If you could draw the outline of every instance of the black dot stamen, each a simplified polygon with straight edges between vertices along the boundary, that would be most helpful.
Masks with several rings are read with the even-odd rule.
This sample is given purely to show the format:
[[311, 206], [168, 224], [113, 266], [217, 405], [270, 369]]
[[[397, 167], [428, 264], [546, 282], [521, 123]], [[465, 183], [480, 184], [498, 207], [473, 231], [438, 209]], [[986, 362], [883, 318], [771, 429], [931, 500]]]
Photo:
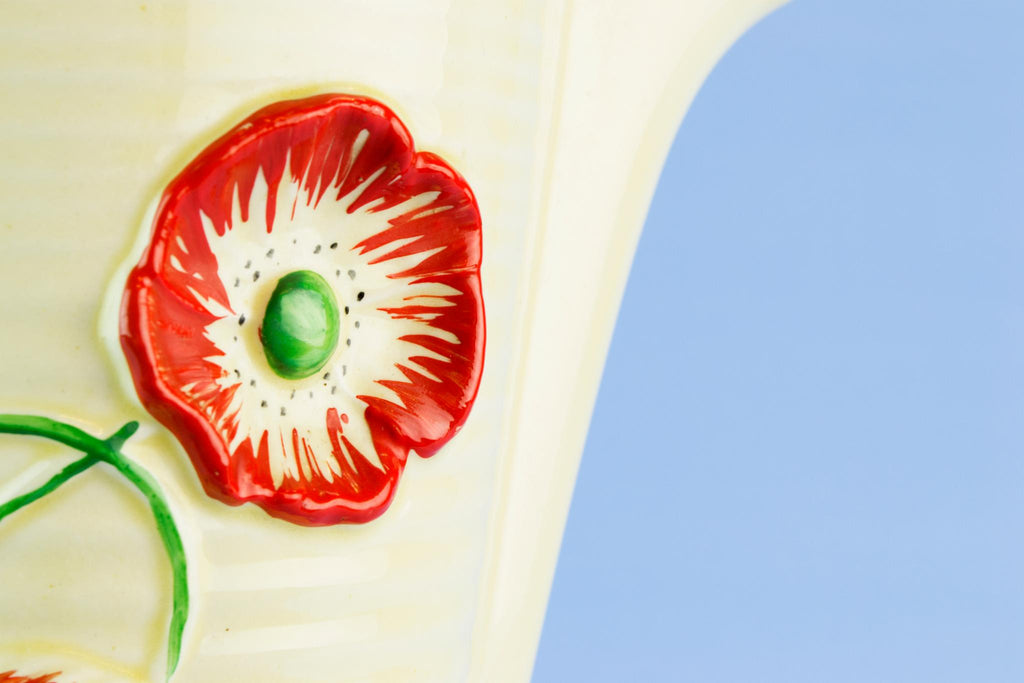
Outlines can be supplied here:
[[336, 242], [334, 242], [330, 244], [329, 248], [332, 249], [332, 250], [337, 248], [338, 247], [338, 243]]
[[271, 250], [270, 248], [266, 254], [267, 259], [272, 257], [274, 253], [274, 249], [272, 247]]
[[247, 261], [244, 267], [246, 268], [244, 269], [248, 269], [251, 267], [252, 263], [252, 261], [251, 260], [247, 260]]
[[241, 326], [244, 325], [246, 318], [244, 314], [242, 314], [239, 318], [238, 324]]
[[239, 287], [240, 283], [240, 278], [235, 278], [234, 287]]
[[292, 390], [290, 397], [290, 399], [294, 399], [295, 395], [295, 390]]
[[346, 306], [344, 308], [344, 314], [347, 315], [349, 314], [349, 308], [350, 307]]
[[259, 279], [260, 275], [260, 273], [257, 269], [257, 271], [255, 271], [253, 277], [253, 281], [255, 282]]
[[268, 402], [266, 400], [262, 400], [260, 404], [262, 408], [263, 407], [267, 407], [268, 406]]
[[328, 372], [324, 374], [323, 377], [324, 380], [328, 380], [330, 376], [330, 373]]
[[280, 414], [281, 416], [285, 416], [286, 415], [286, 411], [285, 407], [282, 406], [280, 410]]
[[237, 376], [235, 377], [241, 378], [241, 373], [238, 369], [234, 369], [234, 374]]
[[321, 250], [321, 244], [320, 246], [319, 244], [315, 246], [313, 253], [315, 254], [319, 254]]
[[253, 387], [257, 386], [256, 385], [256, 380], [254, 379], [253, 378], [250, 382], [250, 386]]
[[345, 376], [347, 372], [347, 366], [343, 365], [342, 368], [342, 375]]
[[349, 270], [347, 273], [350, 279], [354, 280], [356, 276], [356, 272], [353, 270]]
[[346, 346], [351, 346], [351, 338], [347, 338], [346, 341]]
[[357, 330], [360, 326], [360, 322], [359, 321], [355, 321], [354, 326]]
[[330, 394], [331, 393], [333, 396], [335, 393], [337, 388], [336, 384], [335, 386], [332, 386]]
[[357, 301], [362, 301], [365, 295], [365, 292], [361, 291], [357, 293]]
[[314, 394], [311, 390], [309, 393], [309, 397], [312, 399], [314, 396]]

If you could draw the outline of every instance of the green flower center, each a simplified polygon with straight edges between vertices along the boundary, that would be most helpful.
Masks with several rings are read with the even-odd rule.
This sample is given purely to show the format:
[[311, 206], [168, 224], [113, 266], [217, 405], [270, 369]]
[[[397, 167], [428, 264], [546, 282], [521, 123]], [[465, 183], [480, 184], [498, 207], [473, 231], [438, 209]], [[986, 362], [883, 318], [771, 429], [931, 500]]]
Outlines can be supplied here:
[[287, 379], [300, 379], [310, 376], [325, 365], [336, 348], [339, 336], [339, 319], [337, 302], [331, 287], [320, 275], [308, 270], [300, 270], [287, 274], [279, 280], [268, 302], [260, 333], [260, 337], [268, 363], [277, 375]]

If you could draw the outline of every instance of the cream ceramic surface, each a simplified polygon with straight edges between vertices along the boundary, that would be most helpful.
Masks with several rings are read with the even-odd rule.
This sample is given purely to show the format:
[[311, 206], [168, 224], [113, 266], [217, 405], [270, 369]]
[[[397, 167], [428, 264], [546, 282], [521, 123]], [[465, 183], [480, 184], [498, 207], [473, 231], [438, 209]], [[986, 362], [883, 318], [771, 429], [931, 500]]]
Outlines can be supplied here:
[[[160, 480], [182, 531], [188, 556], [193, 603], [176, 681], [526, 681], [530, 672], [582, 444], [628, 266], [661, 163], [686, 105], [719, 55], [749, 24], [779, 3], [775, 0], [683, 0], [675, 2], [323, 2], [297, 3], [211, 2], [134, 3], [6, 2], [0, 7], [0, 149], [0, 411], [50, 415], [104, 436], [133, 418], [144, 424], [124, 451]], [[229, 507], [207, 498], [179, 444], [146, 414], [130, 391], [120, 354], [110, 352], [119, 267], [138, 257], [137, 239], [148, 208], [167, 182], [196, 152], [250, 112], [272, 101], [320, 92], [350, 92], [374, 96], [391, 106], [410, 129], [418, 147], [439, 153], [470, 182], [479, 202], [484, 228], [483, 282], [488, 324], [487, 358], [479, 397], [463, 430], [431, 461], [411, 458], [390, 511], [369, 525], [306, 529], [271, 518], [254, 506]], [[0, 524], [0, 669], [67, 672], [66, 680], [162, 680], [171, 573], [148, 510], [136, 493], [100, 465]], [[66, 449], [24, 437], [0, 437], [0, 501], [36, 486], [76, 457]]]

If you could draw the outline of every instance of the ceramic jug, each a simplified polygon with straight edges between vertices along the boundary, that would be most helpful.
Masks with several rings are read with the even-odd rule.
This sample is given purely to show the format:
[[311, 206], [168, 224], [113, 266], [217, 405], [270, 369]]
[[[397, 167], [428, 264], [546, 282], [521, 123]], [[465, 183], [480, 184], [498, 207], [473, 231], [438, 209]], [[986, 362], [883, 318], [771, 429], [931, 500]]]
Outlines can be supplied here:
[[[104, 2], [11, 1], [0, 7], [2, 47], [0, 286], [0, 414], [52, 419], [32, 429], [10, 417], [0, 443], [0, 596], [0, 671], [58, 681], [523, 681], [530, 675], [584, 437], [632, 254], [664, 158], [688, 103], [717, 59], [740, 34], [781, 0], [493, 1], [364, 2], [355, 0]], [[196, 456], [195, 427], [168, 430], [167, 415], [146, 400], [140, 366], [164, 352], [132, 337], [131, 291], [146, 254], [177, 248], [176, 267], [197, 248], [189, 241], [154, 246], [177, 193], [199, 192], [202, 182], [188, 180], [214, 153], [241, 154], [247, 129], [281, 130], [326, 107], [356, 111], [365, 125], [350, 153], [378, 144], [363, 133], [383, 119], [416, 151], [417, 169], [443, 174], [472, 217], [475, 345], [464, 359], [472, 371], [448, 381], [465, 394], [442, 439], [409, 441], [389, 499], [361, 518], [352, 505], [328, 520], [302, 509], [234, 500]], [[253, 364], [277, 357], [266, 339], [283, 277], [265, 294], [266, 318], [237, 325]], [[355, 274], [338, 269], [337, 316], [364, 299]], [[308, 254], [331, 256], [347, 247], [313, 235]], [[222, 265], [243, 246], [212, 248]], [[423, 361], [415, 382], [441, 382]], [[212, 245], [225, 232], [210, 223], [204, 240]], [[96, 462], [80, 460], [89, 447], [105, 449]], [[75, 428], [36, 439], [54, 423]], [[140, 430], [107, 437], [131, 420]], [[260, 275], [239, 261], [247, 283]], [[400, 404], [367, 402], [371, 411]], [[363, 370], [344, 366], [351, 381]]]

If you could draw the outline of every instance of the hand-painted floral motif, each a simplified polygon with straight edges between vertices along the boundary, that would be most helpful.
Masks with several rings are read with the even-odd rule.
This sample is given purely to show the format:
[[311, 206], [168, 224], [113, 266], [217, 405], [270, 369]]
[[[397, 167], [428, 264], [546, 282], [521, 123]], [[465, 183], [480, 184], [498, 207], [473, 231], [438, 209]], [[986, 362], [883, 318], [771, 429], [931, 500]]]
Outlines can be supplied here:
[[480, 280], [481, 220], [469, 185], [437, 155], [414, 151], [411, 136], [396, 116], [382, 104], [362, 97], [326, 95], [274, 104], [253, 114], [198, 155], [167, 187], [157, 209], [149, 245], [129, 277], [122, 306], [121, 338], [138, 394], [146, 408], [175, 434], [190, 456], [209, 495], [229, 503], [256, 502], [274, 516], [309, 525], [369, 521], [388, 507], [410, 450], [426, 458], [448, 442], [465, 421], [476, 394], [482, 370], [485, 332]]
[[18, 675], [16, 671], [12, 671], [0, 672], [0, 683], [56, 683], [59, 673], [53, 673], [35, 677], [31, 677]]

